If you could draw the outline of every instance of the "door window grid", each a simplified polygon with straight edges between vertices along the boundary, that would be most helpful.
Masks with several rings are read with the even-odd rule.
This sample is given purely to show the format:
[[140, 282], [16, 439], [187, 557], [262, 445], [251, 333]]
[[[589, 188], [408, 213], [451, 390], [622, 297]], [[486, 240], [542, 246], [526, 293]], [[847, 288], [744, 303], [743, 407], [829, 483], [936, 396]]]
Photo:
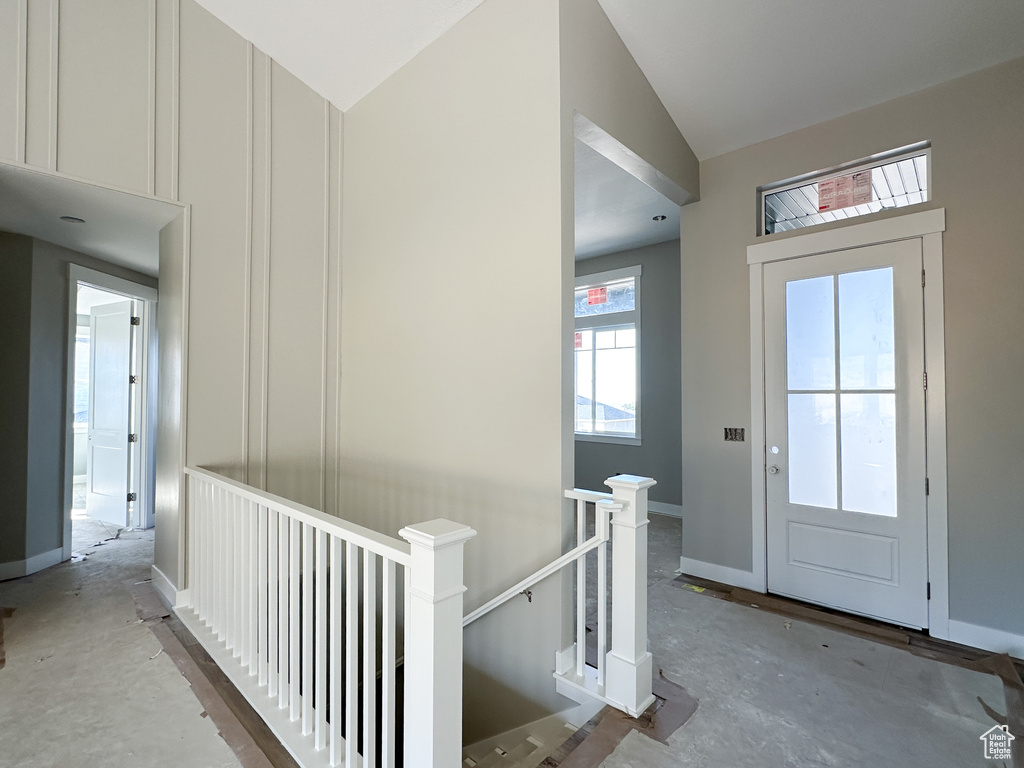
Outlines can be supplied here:
[[787, 401], [789, 440], [789, 493], [790, 503], [888, 516], [896, 516], [896, 447], [893, 294], [893, 270], [884, 268], [790, 281], [786, 284], [787, 362]]

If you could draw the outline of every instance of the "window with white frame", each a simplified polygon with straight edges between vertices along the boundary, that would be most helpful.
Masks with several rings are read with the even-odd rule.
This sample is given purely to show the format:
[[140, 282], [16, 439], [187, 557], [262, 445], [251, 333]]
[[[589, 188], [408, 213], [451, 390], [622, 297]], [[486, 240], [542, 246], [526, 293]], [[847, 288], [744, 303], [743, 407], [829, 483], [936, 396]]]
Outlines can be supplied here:
[[929, 201], [930, 146], [929, 142], [921, 142], [828, 169], [759, 187], [760, 209], [759, 236], [812, 226]]
[[640, 266], [636, 266], [576, 278], [574, 351], [575, 365], [575, 430], [577, 438], [639, 444], [640, 432], [639, 340], [640, 328]]

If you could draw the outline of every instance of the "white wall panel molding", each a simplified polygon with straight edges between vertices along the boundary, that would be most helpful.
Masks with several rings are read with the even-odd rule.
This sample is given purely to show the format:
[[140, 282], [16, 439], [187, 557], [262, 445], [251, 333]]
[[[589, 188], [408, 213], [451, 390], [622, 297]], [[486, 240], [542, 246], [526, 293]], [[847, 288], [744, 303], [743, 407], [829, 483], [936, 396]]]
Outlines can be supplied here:
[[253, 165], [254, 139], [254, 84], [253, 63], [254, 47], [250, 42], [247, 47], [247, 113], [246, 136], [246, 217], [245, 240], [245, 268], [243, 310], [243, 370], [245, 374], [245, 384], [243, 388], [241, 401], [242, 411], [242, 435], [243, 481], [249, 485], [250, 471], [250, 449], [249, 438], [250, 428], [251, 354], [253, 239], [253, 188], [254, 174]]
[[60, 0], [50, 0], [49, 27], [49, 95], [47, 165], [50, 170], [56, 171], [58, 167], [58, 92], [59, 70], [59, 54]]
[[340, 514], [340, 466], [341, 444], [340, 414], [341, 404], [341, 298], [342, 292], [341, 273], [342, 211], [343, 189], [343, 131], [344, 115], [336, 108], [329, 105], [330, 133], [328, 206], [329, 210], [329, 248], [332, 271], [327, 315], [325, 317], [325, 331], [329, 344], [327, 373], [328, 377], [328, 397], [324, 413], [327, 430], [327, 462], [325, 510], [333, 514]]
[[149, 120], [147, 135], [148, 140], [147, 185], [147, 192], [151, 195], [156, 195], [156, 130], [157, 110], [156, 105], [157, 93], [157, 0], [150, 0], [149, 15], [149, 106], [148, 114]]
[[180, 101], [180, 0], [173, 0], [172, 9], [173, 14], [171, 31], [172, 37], [171, 49], [172, 55], [171, 76], [172, 80], [171, 93], [172, 98], [171, 109], [171, 180], [170, 197], [175, 200], [180, 200], [179, 191], [179, 143], [180, 113], [179, 109]]
[[24, 163], [52, 170], [56, 170], [57, 86], [57, 45], [59, 34], [59, 0], [27, 0], [26, 5], [24, 112]]
[[328, 455], [327, 446], [328, 434], [326, 421], [329, 381], [328, 365], [330, 340], [329, 336], [330, 268], [330, 237], [331, 197], [330, 192], [331, 170], [331, 134], [330, 103], [323, 98], [323, 191], [323, 266], [322, 289], [322, 339], [321, 362], [320, 448], [321, 468], [320, 510], [326, 509], [328, 496]]

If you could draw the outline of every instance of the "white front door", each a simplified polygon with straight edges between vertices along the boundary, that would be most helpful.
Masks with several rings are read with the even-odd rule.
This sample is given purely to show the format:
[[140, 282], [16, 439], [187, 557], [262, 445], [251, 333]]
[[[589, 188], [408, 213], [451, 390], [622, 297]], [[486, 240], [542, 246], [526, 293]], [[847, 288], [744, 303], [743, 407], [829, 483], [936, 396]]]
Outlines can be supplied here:
[[88, 516], [123, 527], [128, 525], [129, 444], [131, 331], [132, 301], [123, 301], [93, 307], [90, 314], [90, 367], [86, 501]]
[[925, 455], [922, 259], [921, 239], [911, 239], [770, 263], [764, 267], [767, 532], [768, 588], [772, 592], [908, 626], [927, 627], [927, 551]]

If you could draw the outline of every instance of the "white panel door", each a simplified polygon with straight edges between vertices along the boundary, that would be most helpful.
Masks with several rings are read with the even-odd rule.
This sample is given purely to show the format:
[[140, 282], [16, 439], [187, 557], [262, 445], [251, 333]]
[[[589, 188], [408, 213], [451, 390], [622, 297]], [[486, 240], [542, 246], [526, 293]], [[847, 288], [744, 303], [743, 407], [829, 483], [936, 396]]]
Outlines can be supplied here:
[[128, 525], [128, 505], [130, 396], [131, 320], [132, 300], [93, 307], [90, 314], [90, 362], [86, 505], [88, 516], [123, 527]]
[[772, 592], [908, 626], [927, 627], [927, 572], [922, 263], [921, 240], [911, 239], [766, 264], [764, 272], [768, 586]]

